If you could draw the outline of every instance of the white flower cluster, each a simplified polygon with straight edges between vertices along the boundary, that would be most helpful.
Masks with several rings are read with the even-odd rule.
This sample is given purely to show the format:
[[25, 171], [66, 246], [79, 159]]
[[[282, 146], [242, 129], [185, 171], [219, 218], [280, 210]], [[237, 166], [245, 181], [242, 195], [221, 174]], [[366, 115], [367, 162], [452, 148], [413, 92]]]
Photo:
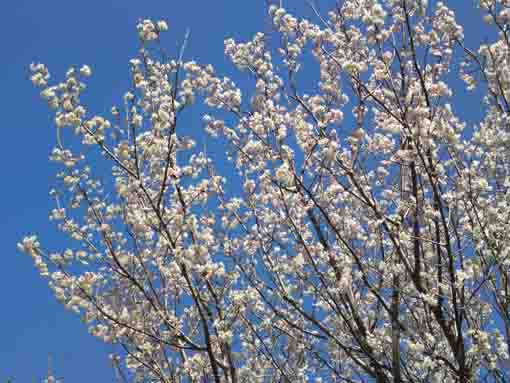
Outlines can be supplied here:
[[149, 41], [158, 39], [161, 32], [164, 32], [168, 30], [168, 26], [165, 20], [154, 22], [148, 19], [144, 19], [137, 24], [138, 35], [142, 41]]

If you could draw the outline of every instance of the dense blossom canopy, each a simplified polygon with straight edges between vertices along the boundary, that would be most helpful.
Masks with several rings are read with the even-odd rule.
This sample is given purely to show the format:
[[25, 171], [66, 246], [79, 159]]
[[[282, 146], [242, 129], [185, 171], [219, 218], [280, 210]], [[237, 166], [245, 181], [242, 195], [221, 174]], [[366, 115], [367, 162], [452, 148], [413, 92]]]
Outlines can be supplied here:
[[[238, 69], [253, 80], [254, 87], [242, 89], [210, 65], [184, 60], [186, 39], [178, 57], [168, 57], [159, 38], [169, 28], [165, 21], [141, 20], [137, 26], [141, 49], [130, 62], [132, 85], [108, 117], [93, 115], [79, 100], [91, 67], [70, 68], [62, 82], [51, 84], [44, 64], [31, 64], [32, 80], [55, 113], [56, 144], [50, 159], [62, 165], [52, 195], [57, 205], [50, 217], [75, 245], [57, 252], [46, 251], [36, 236], [27, 236], [18, 246], [31, 257], [61, 303], [82, 316], [92, 334], [119, 347], [112, 360], [124, 380], [177, 383], [192, 382], [509, 382], [510, 295], [510, 0], [480, 0], [473, 8], [488, 31], [483, 46], [464, 40], [463, 29], [449, 5], [458, 1], [396, 0], [342, 0], [328, 13], [303, 20], [274, 5], [268, 9], [272, 28], [247, 42], [225, 41], [225, 54]], [[202, 114], [200, 130], [222, 148], [223, 160], [215, 160], [180, 126], [180, 115], [193, 107]], [[466, 93], [479, 98], [481, 119], [469, 120], [459, 101]], [[73, 130], [81, 144], [68, 133]]]

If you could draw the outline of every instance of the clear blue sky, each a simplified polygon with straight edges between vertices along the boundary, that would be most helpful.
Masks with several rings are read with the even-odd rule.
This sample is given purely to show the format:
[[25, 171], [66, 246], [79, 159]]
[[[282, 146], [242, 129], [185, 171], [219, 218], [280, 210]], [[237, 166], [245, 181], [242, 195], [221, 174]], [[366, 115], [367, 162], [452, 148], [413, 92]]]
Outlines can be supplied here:
[[[53, 205], [48, 195], [56, 168], [47, 161], [55, 139], [50, 112], [28, 80], [28, 65], [33, 61], [47, 64], [54, 78], [60, 79], [70, 65], [90, 64], [94, 73], [85, 99], [91, 112], [101, 113], [120, 100], [128, 80], [128, 60], [136, 54], [135, 22], [139, 18], [167, 19], [171, 27], [164, 40], [168, 51], [175, 51], [187, 28], [191, 28], [191, 37], [186, 53], [187, 58], [193, 58], [202, 63], [212, 63], [220, 73], [230, 74], [234, 71], [223, 55], [223, 40], [228, 37], [244, 41], [265, 27], [265, 0], [191, 0], [183, 1], [161, 0], [84, 0], [1, 0], [0, 12], [3, 16], [0, 31], [2, 52], [0, 56], [0, 101], [2, 140], [0, 155], [2, 178], [0, 190], [0, 253], [2, 260], [0, 271], [0, 383], [11, 377], [17, 382], [31, 382], [42, 378], [47, 368], [48, 355], [52, 356], [54, 368], [68, 383], [97, 382], [111, 382], [113, 374], [107, 360], [109, 348], [88, 334], [86, 329], [77, 316], [63, 309], [48, 289], [46, 281], [39, 277], [29, 258], [18, 253], [15, 246], [22, 236], [36, 231], [49, 249], [59, 249], [60, 236], [47, 218]], [[470, 25], [475, 19], [474, 12], [461, 9], [464, 4], [470, 9], [471, 1], [451, 0], [445, 2], [459, 6], [460, 16]], [[284, 5], [290, 9], [305, 10], [305, 0], [285, 0]], [[326, 9], [331, 0], [316, 0], [320, 8]], [[476, 28], [467, 28], [467, 34], [477, 33]]]

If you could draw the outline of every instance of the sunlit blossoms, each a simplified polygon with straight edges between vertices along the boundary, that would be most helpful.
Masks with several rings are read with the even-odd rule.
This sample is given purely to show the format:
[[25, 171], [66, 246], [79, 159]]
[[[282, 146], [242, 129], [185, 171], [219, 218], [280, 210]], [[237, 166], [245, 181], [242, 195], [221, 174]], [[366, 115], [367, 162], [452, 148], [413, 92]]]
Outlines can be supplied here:
[[[31, 64], [31, 80], [54, 113], [56, 144], [49, 159], [61, 165], [51, 197], [56, 202], [49, 218], [70, 239], [61, 250], [45, 250], [44, 240], [30, 234], [18, 244], [20, 250], [30, 255], [60, 302], [83, 318], [91, 334], [118, 346], [110, 359], [126, 379], [141, 382], [381, 382], [510, 382], [510, 48], [510, 1], [482, 0], [471, 11], [488, 33], [481, 46], [467, 40], [454, 12], [458, 2], [414, 0], [342, 0], [326, 15], [313, 8], [306, 19], [273, 4], [268, 10], [271, 29], [246, 42], [226, 39], [225, 54], [238, 71], [230, 76], [208, 64], [185, 59], [187, 36], [177, 57], [169, 57], [159, 48], [167, 22], [140, 19], [136, 29], [142, 46], [137, 57], [129, 60], [131, 86], [108, 116], [94, 115], [81, 101], [91, 67], [70, 68], [61, 82], [51, 83], [48, 69], [42, 64]], [[181, 122], [185, 114], [195, 116], [193, 128]], [[244, 75], [253, 81], [238, 81]]]

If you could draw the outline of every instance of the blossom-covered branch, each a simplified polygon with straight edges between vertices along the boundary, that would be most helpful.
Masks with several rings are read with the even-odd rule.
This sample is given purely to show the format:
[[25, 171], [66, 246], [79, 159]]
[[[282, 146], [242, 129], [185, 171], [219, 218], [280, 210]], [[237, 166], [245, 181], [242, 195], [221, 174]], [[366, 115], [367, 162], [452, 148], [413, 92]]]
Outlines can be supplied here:
[[[59, 300], [67, 307], [81, 315], [93, 335], [120, 346], [113, 358], [124, 381], [193, 382], [509, 382], [510, 306], [510, 144], [510, 39], [510, 2], [506, 0], [480, 0], [475, 13], [496, 32], [494, 40], [477, 47], [465, 38], [448, 1], [404, 0], [342, 0], [326, 16], [313, 9], [314, 19], [298, 18], [279, 6], [269, 6], [272, 31], [257, 34], [248, 42], [225, 41], [225, 54], [240, 72], [254, 81], [254, 89], [240, 89], [231, 78], [219, 75], [211, 65], [183, 60], [187, 37], [177, 58], [165, 54], [160, 37], [169, 27], [165, 21], [141, 20], [137, 26], [142, 48], [130, 62], [132, 83], [120, 106], [113, 106], [110, 117], [90, 114], [79, 99], [92, 68], [70, 69], [61, 83], [50, 84], [48, 69], [42, 64], [31, 65], [32, 80], [55, 113], [57, 144], [50, 157], [62, 166], [51, 194], [57, 204], [50, 217], [76, 244], [59, 252], [45, 250], [35, 235], [27, 236], [18, 247], [31, 256]], [[217, 141], [222, 159], [198, 148], [194, 138], [188, 137], [179, 117], [188, 110], [204, 111], [197, 129]], [[479, 121], [464, 111], [462, 101], [476, 88], [482, 115]], [[73, 129], [80, 142], [70, 136]]]

